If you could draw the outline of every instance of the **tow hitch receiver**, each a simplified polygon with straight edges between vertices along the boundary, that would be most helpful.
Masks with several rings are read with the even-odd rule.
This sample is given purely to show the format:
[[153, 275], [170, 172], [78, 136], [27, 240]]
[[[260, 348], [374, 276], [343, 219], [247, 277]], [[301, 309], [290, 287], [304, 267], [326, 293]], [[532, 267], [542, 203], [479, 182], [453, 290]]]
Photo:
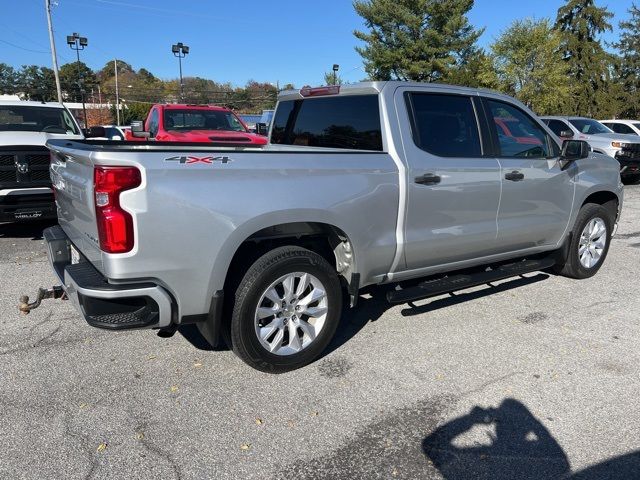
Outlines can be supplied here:
[[43, 299], [66, 299], [66, 295], [65, 292], [61, 286], [55, 286], [47, 289], [40, 287], [37, 294], [35, 301], [29, 303], [29, 296], [25, 295], [21, 296], [19, 308], [20, 312], [24, 314], [29, 314], [31, 310], [39, 307]]

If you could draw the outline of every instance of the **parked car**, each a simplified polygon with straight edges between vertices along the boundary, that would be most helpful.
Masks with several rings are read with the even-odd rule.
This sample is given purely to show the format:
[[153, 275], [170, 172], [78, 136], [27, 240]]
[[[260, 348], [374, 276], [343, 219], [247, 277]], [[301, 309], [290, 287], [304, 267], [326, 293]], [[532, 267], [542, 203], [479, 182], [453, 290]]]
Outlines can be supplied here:
[[626, 183], [633, 183], [640, 180], [640, 138], [636, 135], [615, 133], [598, 121], [582, 117], [572, 117], [548, 116], [542, 118], [552, 131], [562, 139], [573, 138], [587, 141], [595, 152], [603, 153], [616, 159], [620, 163], [621, 177]]
[[[354, 307], [361, 288], [377, 284], [397, 284], [386, 296], [390, 303], [404, 303], [540, 269], [554, 268], [559, 274], [578, 279], [592, 277], [603, 264], [622, 208], [623, 192], [617, 161], [608, 156], [592, 152], [585, 141], [569, 140], [562, 143], [527, 107], [509, 96], [488, 91], [441, 85], [395, 82], [376, 82], [281, 92], [266, 149], [201, 146], [49, 141], [60, 225], [44, 231], [50, 262], [68, 296], [90, 325], [115, 330], [146, 327], [174, 331], [178, 325], [195, 324], [213, 346], [221, 334], [236, 354], [255, 369], [278, 373], [306, 365], [320, 355], [334, 335], [345, 302]], [[496, 118], [508, 118], [539, 141], [518, 143], [498, 134]], [[23, 311], [32, 308], [25, 298]]]
[[600, 123], [601, 123], [616, 133], [635, 135], [637, 136], [640, 135], [640, 121], [634, 120], [629, 120], [613, 119], [611, 120], [601, 120]]
[[45, 146], [46, 140], [58, 138], [67, 140], [84, 138], [81, 130], [73, 116], [64, 106], [58, 103], [52, 103], [21, 101], [0, 101], [0, 222], [7, 222], [55, 218], [56, 212], [49, 170], [50, 160], [49, 150]]
[[100, 139], [120, 141], [125, 141], [127, 138], [127, 131], [130, 131], [130, 127], [126, 126], [110, 125], [104, 125], [103, 127], [105, 130], [105, 137], [97, 138], [95, 139]]
[[231, 110], [223, 107], [203, 105], [163, 104], [157, 104], [152, 107], [145, 121], [143, 131], [137, 128], [128, 135], [127, 140], [144, 140], [148, 139], [165, 142], [207, 143], [222, 144], [240, 144], [263, 145], [267, 143], [267, 139], [263, 136], [252, 133], [237, 115]]

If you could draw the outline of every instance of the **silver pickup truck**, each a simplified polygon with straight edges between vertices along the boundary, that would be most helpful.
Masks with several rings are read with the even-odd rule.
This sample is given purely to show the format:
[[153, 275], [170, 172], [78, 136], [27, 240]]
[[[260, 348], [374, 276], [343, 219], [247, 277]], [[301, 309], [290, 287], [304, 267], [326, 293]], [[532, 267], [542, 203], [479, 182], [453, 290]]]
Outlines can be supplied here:
[[153, 328], [170, 332], [178, 326], [195, 323], [205, 338], [214, 345], [221, 335], [240, 358], [260, 371], [281, 372], [301, 367], [319, 356], [333, 337], [345, 304], [355, 305], [362, 287], [379, 284], [397, 285], [386, 294], [390, 303], [403, 303], [546, 268], [577, 279], [593, 276], [604, 262], [621, 210], [624, 195], [616, 160], [591, 151], [587, 143], [576, 140], [561, 141], [519, 101], [495, 92], [440, 85], [394, 82], [375, 82], [344, 86], [309, 88], [281, 93], [270, 129], [270, 143], [264, 149], [151, 142], [50, 141], [52, 181], [57, 194], [59, 225], [44, 231], [50, 260], [65, 293], [90, 325], [108, 329]]

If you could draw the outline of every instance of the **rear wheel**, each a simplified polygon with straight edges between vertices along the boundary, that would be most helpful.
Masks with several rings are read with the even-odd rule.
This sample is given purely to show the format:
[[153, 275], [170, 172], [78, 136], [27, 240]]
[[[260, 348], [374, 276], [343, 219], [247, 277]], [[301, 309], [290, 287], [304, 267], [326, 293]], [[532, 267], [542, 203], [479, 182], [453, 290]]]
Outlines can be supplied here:
[[609, 211], [599, 204], [586, 204], [581, 209], [577, 217], [570, 244], [568, 248], [566, 258], [556, 266], [556, 272], [565, 276], [578, 279], [588, 278], [596, 274], [604, 262], [608, 252], [614, 220]]
[[338, 324], [342, 307], [342, 295], [340, 283], [336, 272], [323, 257], [311, 251], [297, 247], [280, 247], [265, 254], [250, 267], [238, 286], [230, 326], [231, 348], [245, 362], [258, 370], [276, 373], [286, 372], [306, 365], [319, 356], [331, 340]]

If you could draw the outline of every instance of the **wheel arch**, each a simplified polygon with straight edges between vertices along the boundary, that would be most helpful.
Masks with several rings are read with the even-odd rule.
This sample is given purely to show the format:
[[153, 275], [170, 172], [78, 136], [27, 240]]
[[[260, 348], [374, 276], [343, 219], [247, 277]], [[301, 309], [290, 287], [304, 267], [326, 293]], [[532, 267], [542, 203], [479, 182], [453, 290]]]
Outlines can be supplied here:
[[621, 201], [617, 193], [606, 189], [593, 189], [585, 198], [580, 207], [581, 208], [588, 203], [594, 203], [602, 206], [610, 212], [615, 222], [618, 218]]
[[251, 263], [266, 251], [285, 245], [297, 245], [316, 252], [325, 258], [336, 270], [349, 286], [357, 272], [356, 255], [353, 238], [344, 223], [326, 211], [295, 210], [271, 213], [255, 218], [236, 227], [217, 254], [210, 280], [210, 292], [221, 290], [228, 282], [235, 269], [241, 268], [247, 263]]

